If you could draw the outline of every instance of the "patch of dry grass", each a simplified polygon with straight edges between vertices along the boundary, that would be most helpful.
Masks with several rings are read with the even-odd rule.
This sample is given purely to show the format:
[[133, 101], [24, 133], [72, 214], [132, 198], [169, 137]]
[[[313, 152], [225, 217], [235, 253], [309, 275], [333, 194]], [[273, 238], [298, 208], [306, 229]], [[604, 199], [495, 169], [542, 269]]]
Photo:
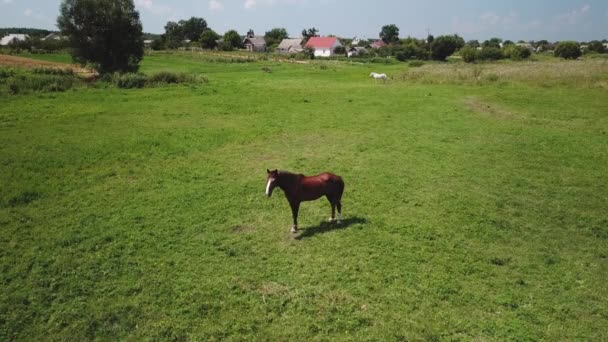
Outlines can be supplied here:
[[472, 64], [457, 63], [453, 64], [441, 63], [427, 64], [419, 68], [406, 70], [396, 77], [397, 80], [409, 82], [418, 82], [428, 84], [474, 84], [478, 85], [501, 82], [520, 82], [543, 86], [562, 86], [600, 88], [608, 88], [608, 60], [589, 59], [591, 60], [567, 61], [555, 60], [551, 61], [507, 62], [502, 63]]

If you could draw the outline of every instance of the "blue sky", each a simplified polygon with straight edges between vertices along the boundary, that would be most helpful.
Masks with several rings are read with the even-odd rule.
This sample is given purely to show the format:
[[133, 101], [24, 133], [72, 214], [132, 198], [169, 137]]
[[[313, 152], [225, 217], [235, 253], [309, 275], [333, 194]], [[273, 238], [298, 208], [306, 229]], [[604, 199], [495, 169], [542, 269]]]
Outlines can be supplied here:
[[[303, 28], [317, 27], [322, 35], [333, 34], [338, 36], [376, 38], [383, 24], [396, 24], [400, 29], [400, 36], [425, 37], [428, 29], [434, 35], [458, 33], [466, 39], [484, 39], [496, 37], [513, 40], [532, 40], [546, 39], [551, 41], [571, 39], [576, 40], [608, 39], [608, 0], [518, 0], [504, 1], [482, 0], [441, 1], [435, 0], [374, 0], [210, 0], [134, 0], [140, 12], [145, 32], [162, 33], [165, 22], [195, 16], [205, 18], [211, 27], [220, 33], [233, 28], [243, 34], [251, 27], [259, 35], [274, 27], [285, 27], [292, 36], [298, 36]], [[60, 0], [0, 0], [0, 27], [32, 27], [54, 29]]]

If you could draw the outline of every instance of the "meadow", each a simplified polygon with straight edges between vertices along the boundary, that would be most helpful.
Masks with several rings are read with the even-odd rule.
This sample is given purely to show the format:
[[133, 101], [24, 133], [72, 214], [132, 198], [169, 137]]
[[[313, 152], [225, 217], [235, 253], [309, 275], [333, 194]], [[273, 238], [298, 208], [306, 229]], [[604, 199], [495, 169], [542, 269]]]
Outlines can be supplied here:
[[[218, 58], [186, 53], [146, 55], [141, 72], [171, 71], [198, 74], [208, 82], [129, 89], [95, 85], [78, 86], [64, 92], [0, 93], [0, 340], [361, 340], [604, 341], [608, 339], [608, 66], [607, 60], [561, 61], [557, 60], [474, 65], [428, 63], [420, 67], [332, 61], [304, 64], [267, 60], [221, 62]], [[290, 234], [291, 210], [278, 188], [270, 199], [264, 196], [266, 168], [309, 174], [331, 171], [344, 177], [346, 187], [343, 199], [344, 225], [328, 224], [329, 204], [324, 200], [304, 203], [300, 210], [300, 234]], [[388, 73], [392, 80], [378, 83], [368, 77], [371, 71]], [[65, 54], [36, 57], [52, 61], [67, 61]]]

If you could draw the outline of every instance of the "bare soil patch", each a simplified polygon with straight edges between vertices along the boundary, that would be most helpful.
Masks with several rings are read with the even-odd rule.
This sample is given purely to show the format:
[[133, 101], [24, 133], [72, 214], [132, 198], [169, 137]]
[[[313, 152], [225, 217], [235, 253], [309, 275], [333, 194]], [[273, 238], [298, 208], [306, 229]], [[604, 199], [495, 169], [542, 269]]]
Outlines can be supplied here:
[[72, 64], [37, 60], [29, 58], [9, 55], [4, 55], [0, 54], [0, 66], [6, 66], [22, 68], [43, 68], [66, 69], [70, 69], [77, 75], [84, 78], [91, 78], [97, 76], [97, 73], [95, 71]]

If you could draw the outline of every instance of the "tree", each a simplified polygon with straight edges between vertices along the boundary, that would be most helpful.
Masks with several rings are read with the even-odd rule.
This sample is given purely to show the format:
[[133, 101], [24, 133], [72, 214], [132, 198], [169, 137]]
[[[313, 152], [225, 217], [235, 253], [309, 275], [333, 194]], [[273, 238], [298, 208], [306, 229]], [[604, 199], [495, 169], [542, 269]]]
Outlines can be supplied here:
[[199, 42], [201, 43], [201, 47], [207, 49], [212, 49], [216, 47], [217, 47], [217, 41], [220, 37], [216, 32], [211, 29], [206, 29], [201, 35], [200, 39], [199, 37]]
[[605, 48], [602, 42], [598, 41], [593, 41], [589, 43], [589, 48], [588, 46], [589, 51], [591, 51], [599, 53], [603, 53], [605, 52]]
[[512, 45], [516, 44], [514, 42], [509, 40], [505, 40], [503, 43], [503, 47], [510, 46], [508, 45]]
[[561, 41], [557, 46], [554, 53], [555, 57], [561, 57], [565, 59], [576, 59], [581, 56], [582, 52], [581, 53], [580, 47], [578, 43], [573, 41]]
[[182, 45], [184, 38], [184, 34], [183, 29], [181, 25], [175, 22], [169, 21], [165, 26], [165, 41], [167, 48], [174, 49]]
[[498, 38], [492, 38], [489, 40], [487, 40], [482, 43], [482, 47], [488, 47], [501, 48], [502, 39]]
[[92, 63], [100, 73], [108, 73], [117, 71], [124, 72], [130, 72], [137, 71], [144, 52], [143, 35], [139, 12], [135, 10], [133, 0], [63, 0], [60, 7], [60, 14], [57, 20], [57, 24], [63, 35], [69, 37], [72, 59], [81, 64]]
[[225, 46], [229, 49], [241, 48], [242, 47], [242, 43], [241, 38], [240, 36], [236, 30], [230, 30], [225, 33], [223, 38]]
[[480, 44], [478, 40], [470, 40], [465, 44], [471, 47], [477, 49], [475, 48], [480, 47]]
[[386, 43], [388, 44], [395, 43], [399, 41], [399, 29], [396, 25], [392, 24], [388, 25], [386, 25], [382, 27], [380, 34], [379, 32], [379, 37]]
[[502, 52], [500, 48], [497, 48], [493, 46], [488, 46], [484, 47], [478, 52], [476, 57], [481, 60], [499, 60], [504, 58], [503, 52]]
[[302, 30], [302, 35], [304, 39], [302, 43], [304, 46], [309, 39], [309, 38], [318, 36], [318, 30], [314, 27], [311, 28]]
[[151, 44], [151, 49], [156, 51], [160, 50], [164, 50], [166, 48], [164, 40], [164, 35], [162, 35], [161, 38], [153, 40], [153, 41]]
[[457, 50], [464, 46], [464, 39], [457, 35], [445, 35], [443, 36], [436, 37], [431, 45], [431, 57], [436, 60], [444, 60], [451, 55]]
[[434, 40], [434, 36], [431, 34], [430, 34], [427, 36], [426, 43], [430, 45]]
[[203, 18], [192, 17], [187, 20], [180, 20], [178, 24], [181, 28], [181, 32], [182, 36], [181, 40], [187, 39], [191, 41], [198, 41], [202, 33], [208, 28], [207, 23]]
[[509, 58], [515, 60], [519, 60], [526, 59], [530, 57], [531, 53], [530, 49], [527, 48], [522, 46], [514, 45], [507, 45], [503, 50], [504, 57]]
[[334, 49], [334, 53], [338, 55], [344, 55], [346, 54], [346, 50], [344, 46], [338, 46]]
[[274, 28], [269, 31], [265, 32], [265, 36], [264, 37], [267, 44], [269, 46], [273, 45], [278, 44], [284, 39], [288, 38], [288, 34], [285, 28]]
[[471, 63], [475, 61], [477, 57], [477, 49], [472, 46], [467, 44], [462, 48], [460, 50], [460, 54], [464, 62], [469, 63]]

